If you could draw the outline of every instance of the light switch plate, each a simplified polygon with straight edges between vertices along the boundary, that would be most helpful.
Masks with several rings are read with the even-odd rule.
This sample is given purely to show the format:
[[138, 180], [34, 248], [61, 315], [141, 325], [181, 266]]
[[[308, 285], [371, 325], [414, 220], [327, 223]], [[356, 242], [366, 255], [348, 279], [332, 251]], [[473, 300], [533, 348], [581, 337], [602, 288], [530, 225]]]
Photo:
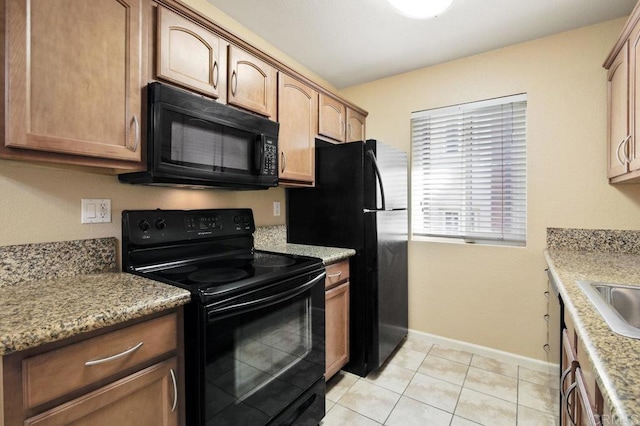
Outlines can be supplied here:
[[276, 201], [275, 201], [273, 203], [273, 215], [277, 217], [281, 215], [281, 211], [280, 202]]
[[111, 222], [111, 199], [81, 199], [81, 223], [107, 223]]

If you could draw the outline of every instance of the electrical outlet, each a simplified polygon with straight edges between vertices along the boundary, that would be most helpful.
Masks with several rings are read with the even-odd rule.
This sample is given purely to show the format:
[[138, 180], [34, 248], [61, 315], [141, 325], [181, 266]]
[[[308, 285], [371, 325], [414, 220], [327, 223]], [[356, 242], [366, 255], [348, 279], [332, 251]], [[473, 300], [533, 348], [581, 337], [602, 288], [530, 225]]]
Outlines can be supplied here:
[[276, 201], [274, 201], [273, 204], [273, 214], [275, 217], [279, 217], [281, 214], [281, 207], [280, 202]]
[[107, 223], [111, 222], [111, 199], [81, 199], [81, 223]]

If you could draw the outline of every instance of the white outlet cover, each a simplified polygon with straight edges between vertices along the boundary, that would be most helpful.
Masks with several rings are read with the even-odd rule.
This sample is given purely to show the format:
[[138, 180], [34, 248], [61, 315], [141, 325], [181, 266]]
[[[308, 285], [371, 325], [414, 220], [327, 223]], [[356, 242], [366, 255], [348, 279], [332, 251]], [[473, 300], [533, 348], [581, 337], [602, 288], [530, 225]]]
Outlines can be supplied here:
[[281, 206], [280, 202], [276, 201], [274, 201], [273, 204], [273, 215], [276, 216], [276, 217], [281, 215]]
[[81, 223], [111, 223], [111, 199], [81, 199]]

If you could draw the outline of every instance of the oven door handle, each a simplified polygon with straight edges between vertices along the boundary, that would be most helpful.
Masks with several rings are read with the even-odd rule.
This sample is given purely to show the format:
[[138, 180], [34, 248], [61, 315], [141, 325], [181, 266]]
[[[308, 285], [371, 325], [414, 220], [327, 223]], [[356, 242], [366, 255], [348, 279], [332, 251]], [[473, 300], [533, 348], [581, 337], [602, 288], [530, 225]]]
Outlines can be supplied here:
[[216, 308], [208, 308], [207, 315], [209, 321], [218, 319], [232, 315], [240, 315], [255, 310], [273, 305], [293, 298], [307, 291], [321, 281], [326, 278], [326, 272], [323, 272], [306, 283], [289, 290], [254, 300], [249, 301]]

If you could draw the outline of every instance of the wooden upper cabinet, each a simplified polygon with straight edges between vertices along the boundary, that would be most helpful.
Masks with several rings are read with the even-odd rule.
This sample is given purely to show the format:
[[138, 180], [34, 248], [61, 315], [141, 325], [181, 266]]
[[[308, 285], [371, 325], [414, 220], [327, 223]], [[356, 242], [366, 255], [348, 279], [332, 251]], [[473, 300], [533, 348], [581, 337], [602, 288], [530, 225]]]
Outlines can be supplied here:
[[627, 164], [628, 146], [631, 136], [630, 132], [629, 107], [629, 86], [628, 82], [629, 68], [629, 56], [628, 43], [625, 44], [615, 59], [608, 72], [607, 80], [608, 88], [609, 115], [608, 120], [608, 177], [610, 178], [619, 176], [627, 172]]
[[272, 66], [252, 55], [233, 45], [228, 46], [228, 92], [227, 102], [231, 104], [265, 116], [275, 121], [277, 110], [277, 70]]
[[141, 160], [142, 136], [141, 108], [143, 26], [148, 15], [146, 0], [112, 0], [90, 1], [64, 0], [6, 0], [5, 65], [6, 75], [5, 92], [5, 145], [1, 156], [12, 158], [6, 147], [137, 162]]
[[319, 120], [318, 133], [323, 136], [333, 139], [339, 142], [345, 142], [346, 108], [344, 104], [338, 100], [331, 97], [323, 93], [320, 93], [319, 98]]
[[306, 85], [285, 74], [280, 72], [278, 90], [278, 120], [280, 124], [279, 133], [279, 178], [285, 180], [304, 185], [313, 185], [315, 178], [315, 138], [317, 126], [318, 108], [318, 93]]
[[157, 77], [186, 87], [224, 102], [226, 98], [226, 43], [213, 33], [168, 9], [158, 5], [157, 42]]
[[365, 140], [365, 119], [366, 119], [364, 115], [348, 107], [347, 106], [346, 114], [347, 118], [346, 141], [348, 142]]

